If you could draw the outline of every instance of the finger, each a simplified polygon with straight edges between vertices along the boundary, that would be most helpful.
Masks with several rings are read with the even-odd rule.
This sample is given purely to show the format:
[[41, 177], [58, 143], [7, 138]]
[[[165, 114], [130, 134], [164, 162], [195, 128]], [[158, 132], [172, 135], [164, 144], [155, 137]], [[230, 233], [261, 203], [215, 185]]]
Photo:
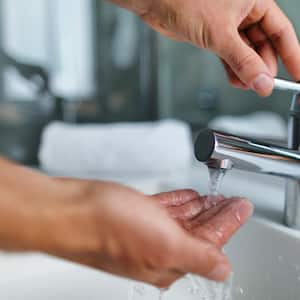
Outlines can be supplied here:
[[222, 196], [217, 196], [219, 197], [214, 197], [214, 199], [212, 199], [208, 197], [199, 197], [182, 205], [178, 206], [174, 206], [168, 207], [168, 211], [170, 215], [174, 218], [178, 219], [180, 221], [184, 221], [192, 219], [212, 207], [217, 203], [225, 200], [226, 199]]
[[265, 33], [271, 41], [275, 49], [278, 53], [288, 71], [293, 78], [298, 81], [300, 80], [300, 48], [299, 43], [294, 27], [285, 15], [274, 1], [267, 11], [261, 23], [261, 27]]
[[241, 89], [248, 90], [248, 87], [243, 83], [242, 82], [235, 74], [229, 66], [225, 61], [221, 59], [221, 61], [223, 65], [226, 72], [227, 77], [229, 82], [233, 87]]
[[257, 25], [255, 25], [248, 29], [246, 32], [247, 37], [254, 47], [256, 51], [262, 58], [266, 65], [267, 65], [273, 76], [276, 76], [278, 71], [278, 66], [277, 55], [273, 46], [271, 42], [261, 28]]
[[184, 238], [182, 238], [181, 243], [177, 246], [176, 251], [173, 257], [173, 261], [175, 262], [174, 268], [180, 272], [185, 273], [190, 273], [197, 274], [212, 280], [219, 281], [223, 281], [227, 279], [230, 273], [231, 269], [230, 265], [225, 255], [221, 251], [211, 244], [203, 240], [196, 239], [192, 237], [187, 234], [186, 233]]
[[179, 206], [196, 199], [199, 199], [200, 196], [199, 193], [193, 190], [189, 189], [186, 189], [182, 190], [168, 192], [164, 192], [156, 195], [151, 196], [156, 200], [160, 202], [159, 203], [166, 207], [175, 206]]
[[243, 30], [254, 24], [256, 24], [260, 22], [263, 18], [270, 6], [272, 0], [256, 0], [254, 5], [249, 13], [248, 13], [246, 18], [242, 20], [242, 22], [239, 27], [240, 30]]
[[220, 201], [214, 202], [216, 201], [211, 201], [210, 197], [209, 196], [207, 201], [208, 205], [209, 205], [205, 211], [199, 214], [193, 218], [184, 222], [183, 225], [185, 229], [191, 232], [193, 232], [195, 228], [201, 227], [204, 224], [210, 219], [214, 216], [218, 214], [222, 209], [230, 204], [229, 200], [227, 199]]
[[[227, 63], [223, 60], [222, 61], [228, 76], [229, 82], [230, 82], [232, 86], [245, 90], [249, 90], [249, 87], [243, 83], [233, 71]], [[253, 46], [249, 39], [248, 38], [245, 33], [241, 32], [240, 35], [243, 40], [248, 46], [253, 48]]]
[[179, 220], [186, 220], [194, 217], [203, 211], [203, 204], [199, 197], [197, 198], [184, 204], [180, 206], [172, 206], [168, 207], [168, 211], [171, 216], [172, 217]]
[[233, 199], [231, 200], [226, 200], [230, 203], [228, 205], [224, 206], [219, 210], [217, 214], [211, 216], [207, 221], [196, 227], [192, 231], [194, 235], [205, 239], [219, 247], [223, 247], [229, 240], [232, 236], [248, 219], [253, 213], [253, 205], [248, 201], [244, 199]]
[[[159, 288], [168, 288], [177, 280], [185, 275], [185, 273], [179, 272], [175, 270], [156, 270], [154, 271], [148, 271], [144, 274], [143, 275], [144, 281], [153, 285]], [[136, 280], [141, 280], [141, 278], [137, 278]]]
[[[274, 84], [273, 77], [269, 69], [260, 56], [250, 47], [243, 41], [238, 32], [232, 34], [232, 36], [227, 36], [222, 44], [227, 46], [223, 47], [219, 50], [219, 54], [226, 62], [238, 77], [244, 84], [248, 86], [256, 92], [261, 96], [269, 96], [272, 92]], [[232, 40], [228, 43], [228, 39]]]

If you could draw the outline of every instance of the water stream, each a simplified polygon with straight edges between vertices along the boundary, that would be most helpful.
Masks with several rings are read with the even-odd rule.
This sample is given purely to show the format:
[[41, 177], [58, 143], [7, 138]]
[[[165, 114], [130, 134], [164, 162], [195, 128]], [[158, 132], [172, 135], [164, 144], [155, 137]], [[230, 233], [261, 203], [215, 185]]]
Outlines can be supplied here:
[[208, 195], [211, 196], [218, 196], [219, 194], [221, 185], [224, 177], [226, 173], [226, 170], [224, 169], [220, 169], [208, 168], [209, 174], [209, 180]]

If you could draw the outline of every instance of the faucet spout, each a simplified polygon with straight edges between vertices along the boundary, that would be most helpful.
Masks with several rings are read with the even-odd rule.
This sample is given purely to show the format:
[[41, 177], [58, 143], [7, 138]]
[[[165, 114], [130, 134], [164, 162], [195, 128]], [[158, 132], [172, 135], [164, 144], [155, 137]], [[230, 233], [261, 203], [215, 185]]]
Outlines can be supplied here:
[[234, 168], [250, 172], [267, 174], [289, 178], [300, 180], [300, 153], [286, 148], [264, 143], [251, 139], [235, 136], [228, 134], [205, 129], [200, 132], [195, 143], [195, 157], [201, 162], [208, 163], [211, 159], [221, 161], [226, 160], [230, 160]]
[[201, 162], [206, 163], [209, 167], [218, 168], [225, 168], [229, 169], [234, 168], [245, 171], [266, 174], [283, 177], [287, 179], [285, 197], [285, 206], [284, 223], [290, 227], [300, 229], [300, 153], [296, 151], [246, 138], [235, 136], [228, 134], [205, 129], [200, 132], [195, 143], [195, 156]]

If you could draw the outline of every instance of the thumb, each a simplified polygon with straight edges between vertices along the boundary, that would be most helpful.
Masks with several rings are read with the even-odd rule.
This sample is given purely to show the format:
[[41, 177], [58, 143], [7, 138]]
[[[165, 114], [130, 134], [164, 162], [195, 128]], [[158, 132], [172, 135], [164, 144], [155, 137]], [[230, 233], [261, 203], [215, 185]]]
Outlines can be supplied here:
[[[175, 259], [176, 264], [175, 269], [181, 273], [191, 273], [196, 274], [211, 280], [219, 281], [223, 281], [227, 279], [231, 272], [231, 268], [227, 258], [221, 251], [211, 244], [203, 240], [196, 239], [186, 234], [184, 241], [178, 248], [177, 255], [176, 254], [177, 259]], [[179, 261], [181, 264], [177, 265]]]
[[226, 40], [226, 46], [223, 46], [219, 54], [224, 61], [228, 64], [241, 81], [258, 94], [264, 97], [269, 96], [272, 92], [274, 85], [274, 80], [271, 72], [264, 62], [262, 58], [258, 55], [254, 49], [253, 49], [243, 41], [238, 32], [229, 38], [224, 39]]

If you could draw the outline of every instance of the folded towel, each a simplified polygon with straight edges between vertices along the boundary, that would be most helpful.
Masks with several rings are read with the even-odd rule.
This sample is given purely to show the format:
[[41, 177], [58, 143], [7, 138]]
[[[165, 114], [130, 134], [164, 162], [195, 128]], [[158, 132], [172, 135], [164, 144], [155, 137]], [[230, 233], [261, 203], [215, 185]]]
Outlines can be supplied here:
[[266, 112], [262, 111], [243, 116], [224, 116], [218, 117], [213, 120], [209, 123], [209, 128], [234, 134], [244, 136], [256, 138], [265, 138], [277, 140], [285, 140], [287, 136], [287, 125], [280, 115], [270, 112]]
[[41, 166], [44, 170], [55, 174], [68, 175], [75, 175], [82, 174], [86, 175], [104, 173], [111, 173], [115, 174], [126, 173], [167, 173], [186, 169], [191, 166], [193, 159], [193, 148], [191, 131], [188, 125], [182, 122], [173, 120], [144, 123], [120, 123], [101, 125], [74, 125], [55, 122], [47, 126], [43, 132], [41, 145], [39, 153], [39, 158]]

